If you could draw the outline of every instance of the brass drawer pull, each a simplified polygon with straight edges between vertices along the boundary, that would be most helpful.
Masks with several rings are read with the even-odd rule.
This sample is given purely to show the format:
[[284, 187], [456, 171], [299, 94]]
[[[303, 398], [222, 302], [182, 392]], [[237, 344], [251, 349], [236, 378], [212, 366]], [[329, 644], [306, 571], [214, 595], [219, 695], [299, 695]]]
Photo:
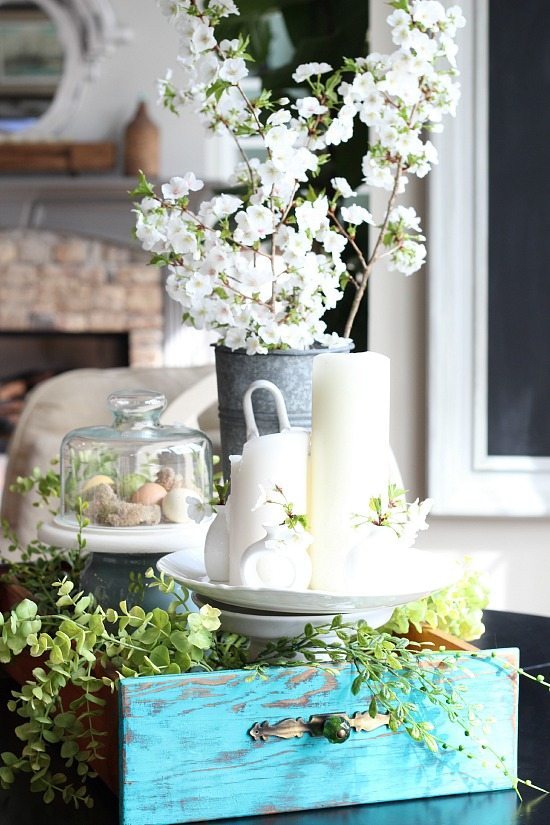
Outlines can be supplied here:
[[260, 723], [256, 722], [249, 731], [250, 736], [256, 741], [267, 741], [271, 738], [287, 739], [300, 738], [306, 733], [316, 737], [324, 737], [331, 743], [337, 744], [345, 742], [349, 737], [351, 730], [360, 731], [370, 731], [389, 724], [389, 718], [388, 714], [377, 714], [373, 719], [368, 712], [358, 712], [351, 717], [344, 713], [319, 714], [311, 716], [307, 722], [303, 718], [287, 719], [272, 725], [266, 721]]

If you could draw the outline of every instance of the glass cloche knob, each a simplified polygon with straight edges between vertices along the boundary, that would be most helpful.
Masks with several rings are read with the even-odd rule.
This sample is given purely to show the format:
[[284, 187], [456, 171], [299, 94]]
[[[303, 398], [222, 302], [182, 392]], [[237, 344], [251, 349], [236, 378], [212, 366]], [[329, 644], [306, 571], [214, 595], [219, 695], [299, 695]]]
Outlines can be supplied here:
[[133, 390], [112, 393], [108, 398], [108, 405], [115, 415], [145, 415], [156, 412], [161, 413], [166, 407], [167, 403], [165, 394], [144, 390]]

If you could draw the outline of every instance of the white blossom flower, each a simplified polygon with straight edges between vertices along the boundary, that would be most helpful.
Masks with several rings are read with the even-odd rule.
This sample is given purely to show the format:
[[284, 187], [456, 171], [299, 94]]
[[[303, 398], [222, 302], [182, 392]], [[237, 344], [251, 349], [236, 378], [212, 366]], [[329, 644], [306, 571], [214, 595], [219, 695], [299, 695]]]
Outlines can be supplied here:
[[256, 232], [258, 238], [262, 239], [274, 231], [274, 216], [271, 210], [264, 206], [260, 205], [254, 205], [247, 208], [246, 213], [251, 229]]
[[256, 335], [252, 335], [247, 338], [245, 347], [247, 355], [266, 354], [268, 351], [267, 347], [263, 344], [260, 338]]
[[396, 270], [408, 276], [419, 270], [423, 264], [426, 254], [426, 249], [425, 245], [409, 240], [403, 243], [392, 252], [387, 266], [389, 271]]
[[295, 82], [300, 83], [308, 79], [313, 76], [317, 76], [332, 71], [332, 66], [325, 62], [317, 63], [319, 62], [309, 62], [311, 63], [302, 64], [298, 66], [292, 77]]
[[328, 207], [328, 202], [326, 196], [322, 196], [313, 201], [306, 201], [295, 210], [295, 214], [298, 225], [301, 232], [310, 231], [313, 235], [320, 229], [323, 224], [327, 223], [326, 215]]
[[354, 197], [356, 194], [352, 189], [350, 185], [347, 180], [343, 177], [333, 177], [330, 182], [335, 191], [339, 193], [344, 198]]
[[269, 188], [277, 185], [286, 177], [286, 173], [279, 168], [279, 164], [274, 162], [273, 160], [268, 160], [264, 163], [260, 164], [258, 171], [262, 185]]
[[203, 54], [194, 62], [192, 76], [195, 82], [203, 86], [207, 86], [214, 82], [218, 73], [219, 64], [215, 55], [211, 53]]
[[307, 549], [313, 541], [313, 536], [304, 529], [302, 525], [298, 524], [294, 527], [286, 525], [279, 525], [279, 530], [277, 538], [266, 539], [265, 546], [268, 549], [277, 551], [288, 547], [298, 549]]
[[414, 207], [406, 207], [402, 205], [397, 205], [391, 212], [388, 219], [389, 224], [400, 222], [405, 227], [417, 232], [421, 232], [420, 219], [415, 210]]
[[429, 526], [426, 519], [433, 505], [433, 500], [428, 498], [420, 503], [418, 498], [412, 503], [408, 505], [406, 513], [406, 519], [400, 531], [399, 540], [399, 544], [406, 548], [413, 546], [419, 532], [427, 530]]
[[213, 510], [209, 503], [192, 496], [186, 497], [187, 513], [190, 518], [197, 523], [199, 523], [213, 514]]
[[348, 223], [355, 225], [359, 225], [363, 223], [374, 225], [374, 221], [372, 215], [367, 209], [356, 204], [354, 204], [348, 207], [342, 207], [341, 212], [343, 219]]
[[191, 36], [191, 43], [190, 43], [192, 50], [198, 53], [215, 48], [216, 44], [213, 27], [207, 25], [196, 19], [196, 25], [194, 26], [194, 30]]
[[457, 64], [456, 57], [458, 50], [458, 46], [454, 40], [450, 36], [442, 35], [440, 39], [440, 43], [445, 56], [449, 62], [452, 67], [456, 68]]
[[200, 273], [196, 273], [187, 281], [186, 288], [187, 294], [195, 298], [203, 298], [212, 293], [215, 282], [213, 278], [204, 275]]
[[223, 80], [235, 84], [248, 75], [248, 71], [244, 59], [240, 58], [227, 58], [222, 64], [219, 70], [219, 77]]
[[198, 250], [198, 246], [196, 236], [192, 233], [184, 226], [180, 226], [170, 230], [167, 234], [167, 239], [175, 253], [191, 253], [194, 255]]
[[140, 211], [145, 214], [159, 207], [159, 203], [157, 199], [153, 197], [147, 197], [149, 196], [143, 198], [140, 204]]
[[409, 106], [414, 104], [419, 100], [421, 93], [417, 77], [413, 74], [409, 72], [397, 70], [390, 70], [386, 75], [385, 79], [378, 84], [378, 88], [393, 97], [399, 98], [404, 104]]
[[353, 132], [353, 118], [342, 116], [337, 116], [330, 124], [325, 134], [325, 141], [327, 145], [338, 145], [351, 139]]
[[380, 162], [368, 152], [362, 162], [362, 170], [364, 175], [364, 179], [367, 184], [389, 190], [393, 189], [394, 181], [391, 166], [384, 162]]
[[436, 56], [438, 49], [438, 42], [427, 34], [413, 27], [410, 32], [410, 36], [407, 45], [409, 49], [413, 49], [419, 58], [431, 61]]
[[318, 159], [316, 155], [305, 147], [301, 147], [291, 152], [286, 162], [286, 172], [296, 180], [301, 181], [307, 181], [307, 171], [316, 171], [318, 167]]
[[409, 13], [402, 9], [395, 9], [387, 18], [387, 22], [392, 29], [401, 26], [410, 27], [411, 17]]
[[279, 110], [274, 112], [268, 117], [267, 122], [269, 125], [274, 126], [281, 125], [291, 120], [292, 115], [288, 110], [284, 109]]
[[190, 191], [198, 191], [204, 187], [204, 182], [196, 178], [194, 172], [188, 172], [182, 177], [171, 177], [169, 184], [163, 184], [161, 190], [163, 195], [166, 200], [176, 200], [187, 196]]
[[412, 8], [412, 19], [416, 22], [421, 24], [424, 28], [431, 29], [436, 29], [441, 22], [445, 20], [446, 16], [445, 7], [437, 0], [417, 0]]
[[236, 243], [248, 246], [252, 246], [260, 239], [257, 233], [251, 225], [246, 212], [238, 212], [235, 217], [236, 227], [233, 233], [233, 238]]
[[143, 215], [138, 215], [136, 227], [136, 234], [146, 252], [147, 251], [159, 252], [163, 249], [165, 237], [155, 225], [146, 222]]
[[296, 103], [296, 108], [300, 116], [305, 119], [317, 115], [321, 115], [328, 111], [327, 106], [321, 104], [317, 98], [311, 96], [298, 99]]
[[274, 152], [283, 152], [287, 150], [291, 150], [296, 141], [297, 135], [293, 130], [283, 125], [277, 125], [268, 130], [265, 137], [266, 146]]
[[258, 330], [261, 340], [268, 345], [275, 345], [281, 342], [281, 329], [278, 323], [272, 319], [265, 324], [261, 325]]
[[232, 350], [241, 349], [245, 347], [247, 333], [244, 329], [236, 327], [225, 329], [223, 340], [223, 343]]
[[449, 36], [454, 36], [456, 29], [462, 28], [466, 25], [466, 21], [460, 6], [452, 6], [446, 10], [446, 17], [447, 21], [446, 30]]
[[239, 48], [240, 44], [238, 38], [231, 39], [233, 40], [224, 39], [219, 42], [219, 48], [225, 55], [229, 55], [235, 53]]
[[242, 206], [242, 199], [236, 196], [227, 194], [222, 194], [214, 198], [211, 204], [211, 209], [212, 213], [216, 218], [221, 219], [230, 216]]
[[157, 0], [157, 4], [160, 10], [163, 15], [168, 17], [175, 16], [179, 13], [179, 5], [178, 0]]
[[239, 10], [234, 1], [235, 0], [213, 0], [210, 4], [210, 8], [211, 8], [222, 17], [226, 17], [232, 14], [239, 15]]
[[333, 230], [329, 230], [324, 235], [322, 241], [324, 249], [328, 254], [337, 255], [341, 254], [347, 245], [347, 238], [338, 232]]

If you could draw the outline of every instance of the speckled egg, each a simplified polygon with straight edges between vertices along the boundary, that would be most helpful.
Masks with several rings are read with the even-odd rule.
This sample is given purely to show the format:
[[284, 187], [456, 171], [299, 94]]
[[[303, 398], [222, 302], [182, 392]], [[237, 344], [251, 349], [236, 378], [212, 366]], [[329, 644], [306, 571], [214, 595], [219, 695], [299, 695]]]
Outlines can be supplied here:
[[162, 499], [168, 494], [165, 487], [155, 482], [146, 482], [138, 488], [131, 498], [131, 502], [145, 505], [160, 504]]
[[97, 474], [88, 479], [82, 486], [82, 492], [85, 493], [89, 491], [95, 487], [101, 484], [105, 484], [109, 485], [114, 486], [115, 482], [112, 478], [106, 475], [101, 474]]
[[187, 497], [197, 498], [196, 491], [186, 488], [174, 488], [166, 494], [161, 503], [162, 512], [164, 517], [168, 520], [175, 523], [185, 523], [191, 520], [188, 513], [188, 508]]

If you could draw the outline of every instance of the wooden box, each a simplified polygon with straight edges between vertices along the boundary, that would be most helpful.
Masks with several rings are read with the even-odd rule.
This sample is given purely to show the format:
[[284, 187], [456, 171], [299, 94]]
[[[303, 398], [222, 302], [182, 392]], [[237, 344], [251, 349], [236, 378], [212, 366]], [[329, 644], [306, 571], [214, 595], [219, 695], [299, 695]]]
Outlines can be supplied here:
[[[336, 675], [305, 666], [273, 669], [267, 680], [253, 679], [245, 671], [233, 671], [124, 679], [120, 686], [120, 805], [122, 825], [165, 825], [205, 820], [511, 788], [511, 784], [488, 751], [478, 750], [479, 759], [448, 749], [435, 754], [413, 741], [403, 729], [392, 733], [384, 723], [372, 731], [352, 730], [347, 741], [332, 745], [325, 738], [304, 733], [299, 739], [252, 738], [254, 726], [266, 722], [273, 726], [287, 719], [308, 721], [313, 715], [338, 713], [350, 716], [368, 710], [369, 696], [352, 696], [353, 667], [345, 667]], [[422, 655], [430, 678], [437, 679], [443, 670], [465, 688], [465, 702], [484, 705], [481, 715], [495, 719], [487, 736], [495, 752], [504, 757], [512, 776], [517, 771], [517, 678], [488, 656], [473, 658], [462, 654], [459, 667], [451, 654], [453, 670], [446, 670], [450, 658], [438, 652]], [[468, 746], [471, 741], [419, 692], [411, 698], [419, 705], [419, 718], [431, 721], [436, 735], [449, 743]], [[498, 657], [517, 665], [518, 653], [515, 649], [497, 650]]]

